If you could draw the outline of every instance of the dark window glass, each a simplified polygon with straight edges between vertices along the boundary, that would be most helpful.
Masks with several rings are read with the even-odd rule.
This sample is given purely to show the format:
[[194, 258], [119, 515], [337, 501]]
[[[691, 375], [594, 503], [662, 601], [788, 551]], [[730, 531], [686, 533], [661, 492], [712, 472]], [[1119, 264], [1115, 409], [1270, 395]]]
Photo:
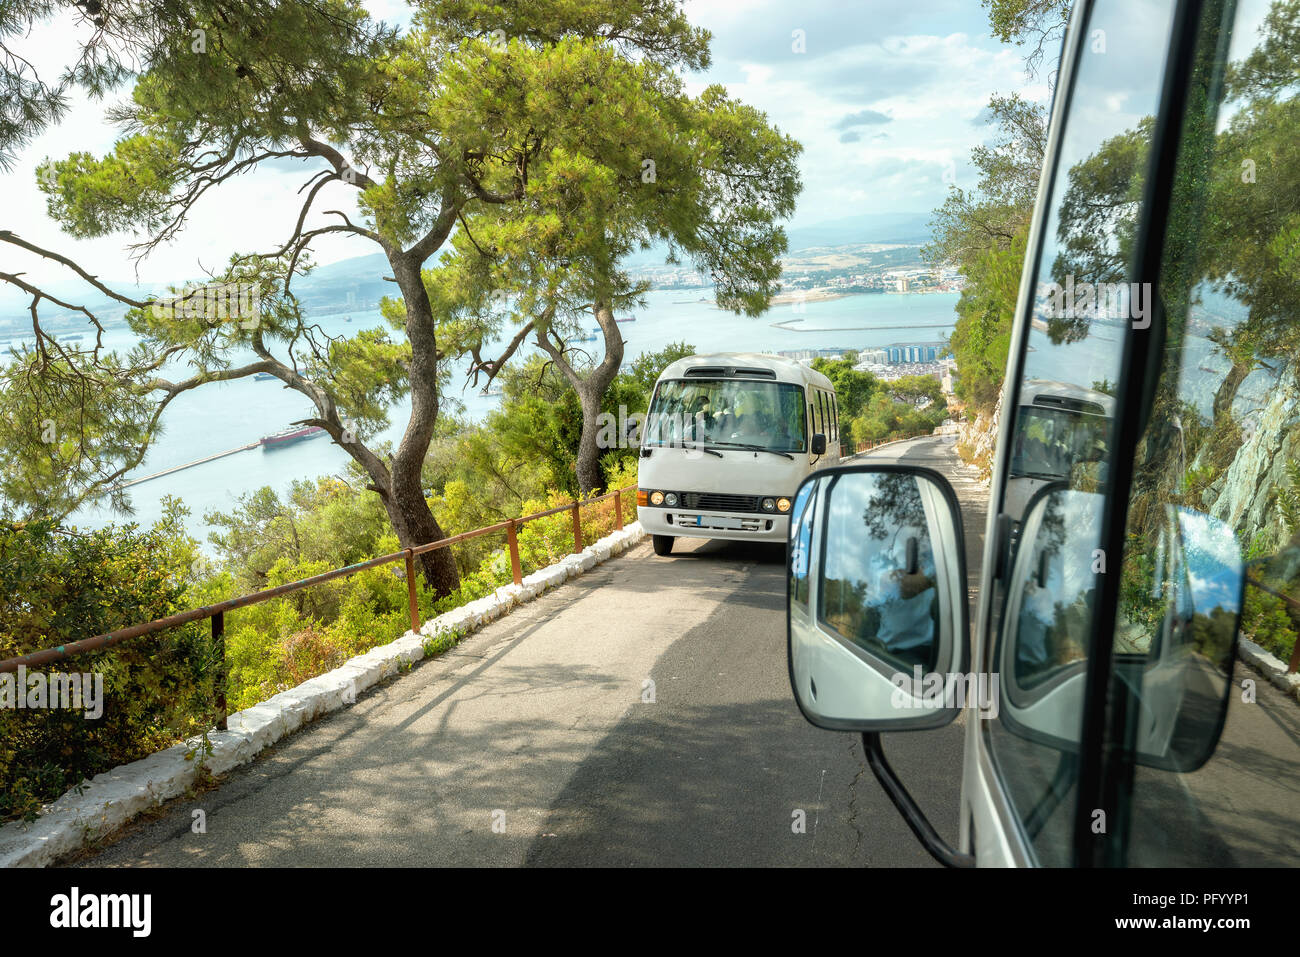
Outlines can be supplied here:
[[[1137, 446], [1122, 569], [1122, 600], [1115, 626], [1112, 697], [1125, 696], [1129, 715], [1116, 753], [1134, 766], [1124, 851], [1111, 862], [1145, 866], [1295, 866], [1300, 849], [1300, 703], [1231, 653], [1235, 631], [1259, 654], [1294, 663], [1300, 623], [1300, 170], [1300, 5], [1293, 0], [1205, 4], [1193, 66], [1161, 266], [1159, 298], [1166, 310], [1162, 366], [1147, 427]], [[1216, 748], [1202, 766], [1181, 772], [1176, 759]], [[1243, 559], [1250, 563], [1244, 599], [1232, 567]], [[1228, 713], [1215, 747], [1225, 694]]]
[[1130, 324], [1125, 314], [1135, 221], [1143, 192], [1174, 7], [1172, 0], [1099, 0], [1088, 15], [1072, 77], [1068, 111], [1062, 127], [1039, 250], [1030, 325], [1020, 373], [1018, 407], [1003, 411], [1000, 427], [1015, 437], [1014, 459], [1000, 494], [1000, 510], [1014, 522], [1018, 542], [1004, 591], [995, 595], [992, 633], [998, 636], [986, 667], [1001, 677], [998, 718], [984, 722], [992, 755], [1023, 830], [1040, 864], [1058, 865], [1071, 863], [1078, 747], [1095, 595], [1101, 512], [1106, 492], [1114, 389]]

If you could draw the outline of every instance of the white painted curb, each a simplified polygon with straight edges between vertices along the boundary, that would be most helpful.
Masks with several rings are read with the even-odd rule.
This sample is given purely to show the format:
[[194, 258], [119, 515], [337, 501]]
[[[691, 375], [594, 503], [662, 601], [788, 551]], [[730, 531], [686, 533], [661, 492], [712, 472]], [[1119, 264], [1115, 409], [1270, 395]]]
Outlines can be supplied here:
[[[347, 661], [344, 665], [228, 718], [228, 731], [209, 734], [213, 749], [205, 764], [212, 773], [221, 774], [249, 761], [262, 750], [316, 718], [354, 702], [358, 693], [396, 673], [401, 665], [423, 659], [426, 639], [442, 635], [465, 635], [556, 586], [627, 550], [646, 536], [638, 521], [551, 565], [525, 577], [520, 587], [512, 584], [424, 623], [418, 635], [410, 631], [393, 641]], [[144, 811], [182, 794], [196, 782], [196, 762], [185, 757], [193, 744], [181, 744], [95, 776], [78, 795], [74, 788], [46, 807], [35, 823], [13, 822], [0, 827], [0, 867], [43, 867], [124, 825]]]
[[1257, 644], [1239, 634], [1238, 647], [1238, 658], [1262, 674], [1272, 684], [1290, 696], [1300, 699], [1300, 674], [1287, 674], [1288, 665]]

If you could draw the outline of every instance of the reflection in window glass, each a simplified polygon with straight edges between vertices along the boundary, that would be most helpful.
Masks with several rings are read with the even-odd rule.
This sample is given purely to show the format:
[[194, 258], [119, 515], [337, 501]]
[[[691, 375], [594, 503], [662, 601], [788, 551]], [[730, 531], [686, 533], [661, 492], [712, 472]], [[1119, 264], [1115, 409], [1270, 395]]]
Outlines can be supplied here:
[[1025, 538], [1025, 555], [1017, 564], [1018, 577], [1014, 586], [1021, 590], [1014, 604], [1019, 608], [1014, 633], [1014, 676], [1016, 689], [1032, 689], [1069, 670], [1080, 675], [1090, 635], [1097, 581], [1093, 568], [1097, 564], [1087, 537], [1069, 533], [1067, 529], [1096, 527], [1101, 521], [1102, 495], [1063, 489], [1046, 493], [1031, 536]]
[[817, 482], [810, 482], [800, 487], [792, 508], [789, 566], [790, 570], [790, 594], [793, 601], [806, 607], [809, 600], [809, 574], [811, 558], [811, 545], [816, 503]]
[[[1228, 653], [1240, 613], [1240, 634], [1286, 662], [1294, 652], [1300, 621], [1300, 244], [1300, 85], [1300, 2], [1257, 0], [1226, 5], [1208, 4], [1200, 33], [1161, 269], [1161, 298], [1167, 310], [1163, 366], [1146, 431], [1137, 446], [1123, 569], [1122, 603], [1116, 624], [1115, 681], [1135, 702], [1123, 746], [1137, 755], [1126, 853], [1116, 863], [1169, 866], [1294, 865], [1300, 849], [1300, 706]], [[1213, 742], [1225, 694], [1229, 708], [1216, 749], [1204, 766], [1187, 774], [1150, 766], [1145, 756], [1201, 752]], [[1251, 563], [1244, 605], [1239, 601], [1231, 569], [1240, 549]]]
[[820, 574], [819, 617], [823, 624], [859, 647], [909, 673], [918, 665], [928, 674], [938, 649], [939, 603], [935, 566], [924, 507], [915, 477], [906, 474], [874, 473], [838, 475], [827, 492], [822, 552], [824, 566]]
[[[1174, 3], [1170, 0], [1099, 0], [1085, 22], [1044, 223], [1017, 409], [1004, 410], [1000, 427], [1023, 441], [1019, 471], [1011, 470], [1002, 491], [1001, 510], [1019, 527], [1029, 503], [1042, 488], [1054, 483], [1101, 500], [1105, 490], [1115, 388], [1132, 314], [1149, 308], [1148, 300], [1127, 287], [1136, 221], [1149, 160], [1152, 123], [1159, 102]], [[1091, 633], [1091, 607], [1081, 584], [1065, 613], [1069, 625], [1051, 637], [1024, 632], [1037, 646], [1003, 653], [1002, 642], [1014, 634], [1021, 610], [1007, 607], [1008, 592], [994, 598], [1003, 621], [991, 623], [998, 638], [994, 661], [1011, 661], [1030, 678], [1054, 659], [1070, 658], [1072, 666], [1062, 680], [1045, 682], [1034, 704], [1033, 721], [1057, 732], [1047, 737], [1027, 732], [1026, 714], [1009, 701], [1006, 675], [998, 720], [986, 722], [992, 754], [1013, 806], [1041, 864], [1058, 865], [1071, 862], [1076, 763], [1070, 749], [1081, 729], [1086, 636]], [[1098, 548], [1099, 525], [1063, 523], [1058, 554], [1073, 565]], [[1086, 567], [1069, 569], [1072, 582], [1093, 575], [1091, 560]], [[1020, 540], [1018, 549], [1035, 548], [1036, 543]]]

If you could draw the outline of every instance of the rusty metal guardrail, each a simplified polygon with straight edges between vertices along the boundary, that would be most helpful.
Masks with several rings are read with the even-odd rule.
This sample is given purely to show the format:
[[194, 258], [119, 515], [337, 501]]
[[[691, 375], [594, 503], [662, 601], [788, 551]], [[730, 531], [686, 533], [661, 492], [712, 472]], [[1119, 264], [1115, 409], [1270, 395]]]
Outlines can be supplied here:
[[[0, 673], [14, 672], [20, 667], [38, 667], [85, 653], [109, 647], [123, 641], [207, 618], [211, 620], [212, 633], [220, 658], [224, 662], [224, 616], [226, 612], [272, 600], [312, 586], [399, 561], [405, 562], [411, 630], [416, 632], [421, 627], [414, 560], [416, 556], [490, 534], [505, 531], [514, 584], [522, 584], [522, 568], [518, 543], [518, 530], [526, 523], [566, 512], [573, 514], [573, 553], [580, 553], [584, 548], [581, 524], [581, 509], [613, 498], [615, 529], [623, 529], [623, 494], [637, 489], [637, 485], [629, 485], [595, 497], [571, 503], [420, 545], [296, 581], [99, 635], [21, 656], [0, 661]], [[219, 726], [224, 731], [227, 725], [226, 689], [227, 676], [223, 665], [217, 681]]]
[[934, 431], [918, 431], [905, 433], [900, 437], [878, 441], [871, 441], [858, 443], [856, 450], [850, 454], [846, 452], [846, 446], [840, 444], [840, 458], [844, 459], [859, 455], [884, 445], [932, 435]]

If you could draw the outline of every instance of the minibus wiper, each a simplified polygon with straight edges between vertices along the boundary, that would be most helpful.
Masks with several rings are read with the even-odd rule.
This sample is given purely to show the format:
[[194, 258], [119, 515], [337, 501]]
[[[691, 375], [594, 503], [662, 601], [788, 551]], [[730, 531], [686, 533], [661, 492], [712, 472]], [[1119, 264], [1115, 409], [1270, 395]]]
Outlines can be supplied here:
[[684, 443], [681, 444], [687, 448], [698, 449], [712, 455], [719, 457], [724, 457], [721, 452], [719, 452], [700, 443]]
[[699, 443], [695, 443], [682, 441], [682, 442], [659, 443], [651, 445], [647, 445], [643, 446], [643, 454], [648, 454], [649, 450], [656, 448], [686, 448], [697, 449], [719, 457], [724, 457], [721, 453], [705, 446]]
[[714, 445], [739, 448], [752, 451], [762, 451], [783, 456], [789, 459], [793, 460], [794, 456], [784, 451], [765, 447], [754, 444], [727, 442], [715, 442]]

